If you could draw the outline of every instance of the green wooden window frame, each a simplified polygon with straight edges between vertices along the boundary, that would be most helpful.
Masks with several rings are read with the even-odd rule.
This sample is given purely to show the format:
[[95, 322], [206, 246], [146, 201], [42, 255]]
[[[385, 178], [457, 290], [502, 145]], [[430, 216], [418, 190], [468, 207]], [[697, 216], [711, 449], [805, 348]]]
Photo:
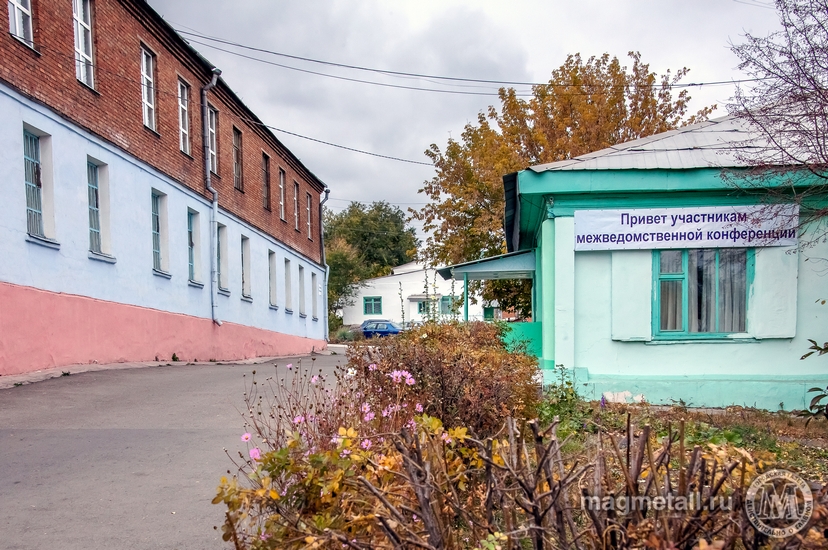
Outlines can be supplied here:
[[363, 297], [363, 311], [365, 315], [377, 315], [382, 314], [382, 297]]
[[[744, 249], [746, 253], [745, 280], [745, 323], [744, 331], [730, 332], [718, 330], [721, 324], [720, 319], [720, 296], [719, 272], [722, 251], [733, 249], [709, 249], [715, 252], [715, 273], [713, 286], [716, 293], [714, 330], [703, 332], [690, 332], [689, 327], [689, 287], [688, 256], [689, 250], [685, 249], [681, 250], [653, 250], [653, 302], [652, 317], [653, 335], [655, 339], [671, 340], [682, 339], [690, 340], [721, 339], [729, 338], [733, 334], [742, 334], [748, 331], [747, 321], [748, 305], [748, 299], [755, 272], [755, 249]], [[663, 282], [669, 284], [680, 284], [681, 290], [681, 328], [669, 330], [662, 328], [662, 309], [661, 298]], [[681, 252], [681, 272], [661, 273], [661, 254]]]

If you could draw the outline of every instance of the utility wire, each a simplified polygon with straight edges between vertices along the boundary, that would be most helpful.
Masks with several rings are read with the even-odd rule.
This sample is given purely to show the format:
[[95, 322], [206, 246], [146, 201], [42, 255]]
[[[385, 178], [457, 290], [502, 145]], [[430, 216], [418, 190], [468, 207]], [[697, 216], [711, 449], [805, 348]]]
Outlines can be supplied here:
[[[457, 77], [406, 72], [381, 69], [340, 63], [289, 54], [251, 46], [199, 33], [176, 29], [177, 33], [261, 53], [312, 63], [349, 69], [388, 75], [451, 81], [467, 82], [513, 86], [583, 87], [583, 84], [557, 84], [551, 83], [498, 80]], [[669, 84], [669, 88], [680, 88], [737, 84], [757, 81], [762, 79], [750, 78], [746, 79], [692, 83], [681, 83]], [[220, 50], [232, 54], [263, 62], [268, 62], [262, 59], [248, 56], [190, 39], [193, 42]], [[345, 78], [323, 73], [318, 73], [284, 65], [285, 68], [336, 78]], [[361, 82], [373, 84], [377, 83], [355, 80]], [[653, 85], [660, 86], [660, 82]]]
[[[476, 92], [468, 91], [418, 87], [364, 80], [318, 72], [282, 64], [251, 56], [223, 48], [197, 40], [191, 39], [190, 42], [233, 55], [239, 57], [278, 67], [296, 71], [335, 79], [384, 87], [436, 93], [443, 93], [461, 95], [467, 95], [486, 96], [493, 97], [498, 96], [498, 92]], [[532, 95], [527, 92], [516, 94], [521, 97], [529, 97]]]

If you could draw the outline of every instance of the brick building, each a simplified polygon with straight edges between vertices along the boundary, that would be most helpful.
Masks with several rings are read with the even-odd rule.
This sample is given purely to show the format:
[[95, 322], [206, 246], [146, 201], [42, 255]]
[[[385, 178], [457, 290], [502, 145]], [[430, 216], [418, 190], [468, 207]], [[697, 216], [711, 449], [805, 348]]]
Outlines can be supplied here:
[[322, 196], [328, 188], [295, 157], [232, 92], [215, 69], [142, 0], [11, 0], [6, 5], [9, 30], [0, 39], [0, 251], [5, 261], [0, 262], [0, 375], [76, 363], [182, 358], [206, 360], [298, 353], [324, 347], [326, 331], [326, 277], [320, 220]]

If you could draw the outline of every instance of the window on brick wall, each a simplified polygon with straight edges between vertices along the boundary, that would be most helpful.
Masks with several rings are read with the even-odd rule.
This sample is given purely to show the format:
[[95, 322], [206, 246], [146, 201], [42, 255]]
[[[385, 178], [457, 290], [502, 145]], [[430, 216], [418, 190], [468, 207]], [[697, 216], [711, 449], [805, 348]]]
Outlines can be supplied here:
[[33, 41], [32, 18], [31, 0], [8, 0], [10, 31], [12, 35], [20, 39], [30, 46], [34, 46]]
[[184, 81], [178, 80], [178, 102], [179, 120], [180, 150], [189, 155], [191, 151], [190, 137], [189, 103], [190, 95], [190, 88]]
[[280, 168], [279, 171], [279, 176], [280, 212], [280, 218], [285, 221], [285, 171]]
[[310, 193], [306, 193], [306, 217], [307, 235], [308, 239], [312, 239], [312, 221], [311, 216], [312, 198]]
[[294, 212], [295, 230], [299, 231], [299, 225], [300, 221], [299, 216], [299, 184], [296, 182], [294, 182]]
[[234, 127], [233, 130], [233, 164], [234, 184], [234, 188], [240, 191], [243, 191], [243, 179], [242, 162], [243, 158], [242, 153], [242, 135], [241, 131]]
[[156, 101], [155, 78], [154, 74], [155, 66], [155, 56], [148, 50], [142, 47], [141, 50], [141, 77], [142, 91], [143, 113], [143, 122], [146, 127], [154, 131], [156, 130]]
[[271, 208], [271, 194], [270, 171], [270, 159], [267, 155], [263, 153], [262, 158], [263, 197], [263, 206], [268, 212]]
[[216, 173], [218, 172], [217, 137], [218, 113], [214, 108], [210, 107], [208, 110], [208, 140], [210, 160], [210, 168], [211, 172]]
[[94, 78], [92, 48], [92, 33], [91, 0], [73, 0], [73, 14], [75, 45], [75, 53], [76, 75], [78, 80], [91, 88], [94, 88]]

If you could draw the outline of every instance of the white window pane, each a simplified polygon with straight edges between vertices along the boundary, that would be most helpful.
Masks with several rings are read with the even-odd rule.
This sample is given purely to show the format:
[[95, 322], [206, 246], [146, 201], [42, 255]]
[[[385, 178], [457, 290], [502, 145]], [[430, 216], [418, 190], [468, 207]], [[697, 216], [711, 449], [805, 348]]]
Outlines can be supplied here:
[[716, 332], [715, 322], [716, 318], [716, 250], [712, 249], [688, 250], [688, 310], [689, 332], [693, 333]]
[[665, 280], [660, 282], [660, 330], [665, 331], [679, 331], [683, 329], [682, 314], [682, 281], [678, 280]]

